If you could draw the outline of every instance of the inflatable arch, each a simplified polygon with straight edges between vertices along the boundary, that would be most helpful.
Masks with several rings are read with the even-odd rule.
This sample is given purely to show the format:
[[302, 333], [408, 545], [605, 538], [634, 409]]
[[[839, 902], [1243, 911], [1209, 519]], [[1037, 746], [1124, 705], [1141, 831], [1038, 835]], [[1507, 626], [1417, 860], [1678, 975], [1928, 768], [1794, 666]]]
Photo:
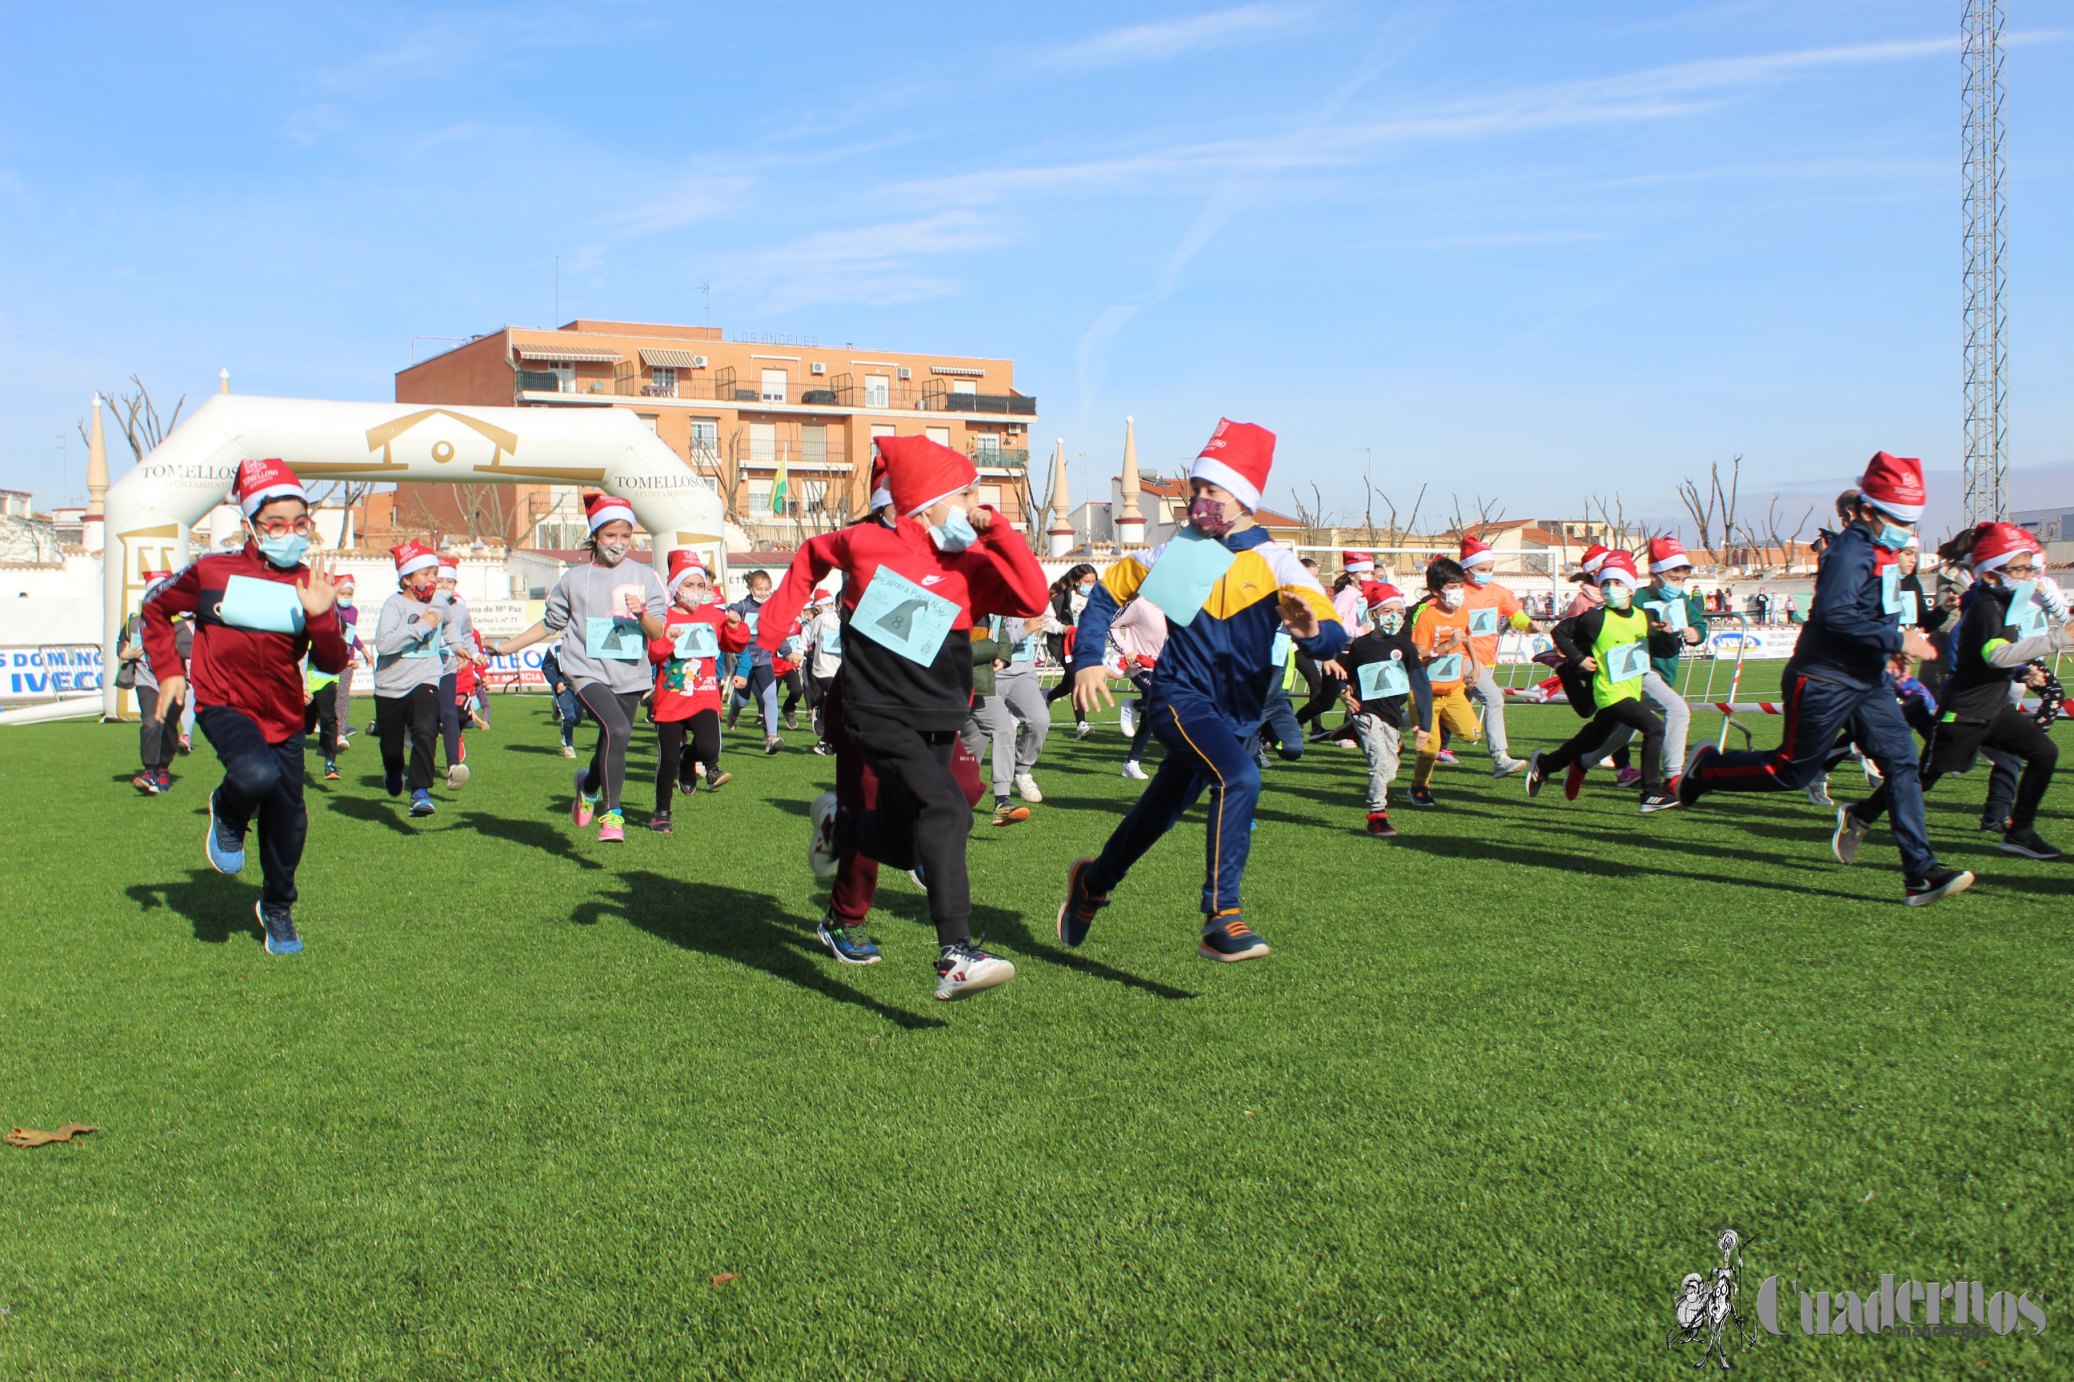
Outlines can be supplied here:
[[[675, 547], [700, 548], [716, 565], [724, 559], [724, 509], [716, 490], [632, 414], [617, 408], [489, 408], [325, 401], [220, 394], [212, 397], [107, 492], [105, 507], [103, 666], [114, 667], [122, 622], [141, 597], [144, 570], [180, 569], [190, 562], [189, 531], [212, 508], [225, 502], [240, 459], [279, 456], [312, 487], [331, 481], [468, 483], [511, 482], [592, 486], [626, 498], [653, 541], [658, 568]], [[117, 718], [119, 693], [111, 676], [103, 687], [103, 717]]]

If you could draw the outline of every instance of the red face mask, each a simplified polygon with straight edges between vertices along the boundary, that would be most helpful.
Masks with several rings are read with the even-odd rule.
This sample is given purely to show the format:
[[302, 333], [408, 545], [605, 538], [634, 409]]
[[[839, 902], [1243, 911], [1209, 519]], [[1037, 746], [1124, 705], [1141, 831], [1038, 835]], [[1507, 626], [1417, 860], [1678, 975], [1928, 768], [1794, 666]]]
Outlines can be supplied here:
[[1228, 511], [1229, 507], [1224, 502], [1203, 496], [1198, 496], [1191, 500], [1188, 510], [1188, 524], [1205, 536], [1216, 538], [1226, 535], [1232, 528], [1236, 520]]

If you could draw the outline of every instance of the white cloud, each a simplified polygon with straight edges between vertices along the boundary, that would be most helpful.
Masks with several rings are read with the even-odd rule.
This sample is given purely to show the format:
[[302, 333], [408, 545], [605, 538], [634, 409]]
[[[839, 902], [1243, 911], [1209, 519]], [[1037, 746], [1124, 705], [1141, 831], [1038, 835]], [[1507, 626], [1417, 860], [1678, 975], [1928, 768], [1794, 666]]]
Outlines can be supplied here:
[[1128, 64], [1165, 61], [1298, 26], [1309, 20], [1319, 8], [1315, 4], [1253, 3], [1169, 21], [1130, 26], [1112, 30], [1036, 53], [1033, 62], [1043, 67], [1066, 70], [1089, 70]]
[[785, 310], [814, 303], [845, 302], [885, 305], [950, 295], [961, 290], [961, 284], [925, 269], [923, 261], [1005, 245], [1014, 239], [1002, 225], [968, 210], [950, 210], [912, 219], [813, 232], [746, 257], [727, 277], [759, 286], [771, 310]]
[[741, 174], [712, 174], [692, 176], [677, 190], [655, 201], [609, 214], [602, 218], [603, 224], [625, 235], [640, 236], [655, 234], [713, 217], [735, 208], [743, 194], [755, 184], [753, 179]]

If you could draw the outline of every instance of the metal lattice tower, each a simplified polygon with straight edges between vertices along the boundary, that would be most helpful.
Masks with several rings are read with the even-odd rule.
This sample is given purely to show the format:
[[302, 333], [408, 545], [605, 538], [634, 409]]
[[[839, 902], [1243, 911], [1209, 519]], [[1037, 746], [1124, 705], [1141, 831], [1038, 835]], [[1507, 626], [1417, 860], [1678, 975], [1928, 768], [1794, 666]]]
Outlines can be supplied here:
[[2003, 0], [1963, 0], [1964, 142], [1963, 256], [1964, 338], [1964, 514], [1967, 525], [2006, 518], [2008, 497], [2006, 347], [2004, 339], [2005, 254]]

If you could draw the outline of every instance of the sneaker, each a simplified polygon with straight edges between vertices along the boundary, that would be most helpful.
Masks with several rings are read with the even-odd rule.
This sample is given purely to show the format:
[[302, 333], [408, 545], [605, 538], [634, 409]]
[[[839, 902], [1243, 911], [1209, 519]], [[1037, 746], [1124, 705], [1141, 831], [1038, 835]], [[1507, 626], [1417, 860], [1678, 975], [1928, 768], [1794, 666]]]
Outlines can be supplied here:
[[1870, 825], [1854, 816], [1849, 805], [1836, 807], [1836, 825], [1832, 838], [1832, 851], [1839, 863], [1848, 866], [1856, 862], [1862, 845], [1870, 832]]
[[2065, 857], [2062, 852], [2045, 841], [2030, 827], [2010, 829], [2005, 835], [1999, 847], [2001, 851], [2037, 860], [2052, 862], [2059, 861]]
[[168, 771], [161, 771], [156, 776], [156, 783], [158, 794], [168, 794], [173, 788], [173, 782]]
[[1876, 789], [1883, 783], [1884, 775], [1872, 758], [1865, 756], [1860, 760], [1866, 781], [1870, 788]]
[[814, 877], [823, 883], [832, 881], [837, 873], [839, 851], [835, 837], [840, 808], [834, 792], [825, 792], [815, 798], [809, 807], [810, 835], [807, 860]]
[[350, 750], [353, 746], [351, 741], [354, 731], [349, 727], [343, 730], [336, 747], [338, 752], [342, 753]]
[[471, 778], [471, 771], [464, 761], [450, 765], [446, 778], [447, 785], [450, 791], [456, 791], [465, 786]]
[[1448, 766], [1456, 766], [1459, 761], [1454, 753], [1447, 749], [1442, 749], [1437, 756], [1436, 761], [1439, 765]]
[[1271, 765], [1269, 756], [1265, 747], [1255, 749], [1255, 757], [1258, 767], [1265, 772]]
[[575, 825], [579, 828], [587, 827], [593, 818], [601, 794], [586, 794], [582, 785], [588, 770], [579, 770], [574, 779], [575, 798], [571, 808]]
[[1027, 806], [1002, 801], [996, 807], [991, 823], [995, 826], [1005, 826], [1024, 822], [1030, 819], [1032, 813]]
[[919, 865], [906, 871], [907, 876], [916, 888], [926, 892], [927, 886], [922, 867]]
[[1091, 857], [1075, 859], [1069, 870], [1067, 898], [1057, 913], [1057, 934], [1060, 941], [1071, 948], [1083, 944], [1097, 912], [1109, 904], [1107, 896], [1094, 894], [1086, 885], [1086, 877], [1094, 861]]
[[2005, 834], [2014, 827], [2011, 820], [2007, 818], [1997, 820], [1984, 818], [1979, 823], [1979, 829], [1983, 832]]
[[694, 777], [690, 779], [680, 779], [677, 790], [679, 794], [689, 796], [695, 793], [697, 789], [697, 779]]
[[289, 908], [269, 905], [262, 901], [255, 903], [255, 915], [262, 927], [264, 950], [271, 955], [292, 955], [300, 952], [303, 948]]
[[1148, 776], [1137, 760], [1126, 760], [1120, 771], [1120, 775], [1126, 778], [1142, 781], [1147, 780]]
[[1689, 757], [1679, 778], [1678, 794], [1682, 805], [1689, 806], [1695, 803], [1702, 793], [1702, 785], [1697, 774], [1702, 763], [1715, 755], [1717, 751], [1712, 745], [1700, 745]]
[[146, 772], [139, 774], [131, 779], [130, 785], [148, 796], [157, 796], [161, 790], [157, 775]]
[[1205, 958], [1227, 963], [1263, 957], [1270, 953], [1268, 944], [1235, 913], [1223, 921], [1205, 928], [1197, 952]]
[[1639, 768], [1630, 766], [1618, 770], [1615, 778], [1617, 787], [1624, 789], [1636, 787], [1641, 784], [1644, 775]]
[[561, 747], [561, 753], [564, 758], [574, 760], [577, 756], [577, 752], [575, 748], [572, 744], [563, 744]]
[[846, 964], [863, 965], [876, 964], [881, 958], [880, 949], [875, 943], [855, 933], [851, 927], [836, 922], [831, 914], [825, 914], [817, 926], [816, 936], [821, 945], [838, 961]]
[[216, 792], [212, 791], [209, 798], [209, 822], [205, 840], [205, 852], [209, 863], [217, 872], [228, 875], [238, 874], [242, 869], [245, 859], [243, 831], [235, 832], [220, 822], [217, 812]]
[[783, 745], [782, 737], [774, 734], [766, 736], [763, 750], [766, 756], [774, 755], [782, 749]]
[[1093, 733], [1093, 726], [1088, 722], [1083, 720], [1076, 723], [1075, 738], [1083, 741]]
[[1135, 738], [1138, 726], [1139, 710], [1136, 701], [1128, 701], [1119, 707], [1120, 730], [1126, 738]]
[[1833, 808], [1838, 805], [1829, 794], [1829, 777], [1825, 775], [1808, 784], [1805, 791], [1809, 803], [1818, 807]]
[[412, 792], [409, 813], [413, 817], [426, 817], [435, 813], [436, 805], [427, 789], [417, 789]]
[[329, 759], [324, 762], [323, 778], [328, 781], [337, 781], [342, 778], [335, 759]]
[[722, 771], [708, 779], [707, 787], [709, 791], [716, 791], [733, 780], [730, 772]]
[[730, 711], [726, 718], [726, 730], [733, 731], [738, 727], [740, 712], [739, 708]]
[[600, 828], [598, 837], [600, 842], [624, 842], [625, 834], [623, 813], [615, 808], [604, 812], [598, 817]]
[[1013, 784], [1015, 793], [1031, 804], [1037, 804], [1043, 802], [1044, 796], [1031, 773], [1023, 772], [1014, 775]]
[[1527, 762], [1525, 785], [1526, 795], [1531, 799], [1537, 797], [1546, 779], [1542, 765], [1543, 753], [1537, 750], [1531, 753]]
[[191, 735], [183, 734], [177, 738], [178, 750], [181, 754], [192, 754], [192, 749]]
[[1410, 799], [1414, 805], [1425, 807], [1433, 807], [1437, 804], [1429, 787], [1414, 785], [1410, 790]]
[[816, 743], [811, 750], [815, 755], [824, 757], [835, 756], [836, 748], [824, 741]]
[[799, 727], [796, 712], [787, 710], [782, 717], [782, 723], [786, 729], [796, 731]]
[[672, 821], [670, 813], [664, 812], [651, 814], [648, 827], [655, 833], [667, 835], [672, 833]]
[[1567, 769], [1563, 789], [1564, 799], [1573, 801], [1577, 799], [1586, 780], [1588, 769], [1582, 762], [1574, 763]]
[[1014, 977], [1014, 965], [1008, 961], [991, 955], [968, 942], [943, 947], [935, 967], [937, 976], [934, 996], [939, 1000], [955, 1000], [1001, 985]]
[[1975, 881], [1975, 875], [1967, 871], [1958, 871], [1939, 866], [1926, 876], [1905, 878], [1904, 904], [1908, 906], [1923, 906], [1947, 896], [1966, 891]]
[[1676, 795], [1668, 791], [1661, 790], [1651, 793], [1644, 793], [1639, 808], [1640, 814], [1650, 814], [1678, 807], [1680, 803]]
[[1372, 811], [1366, 815], [1366, 832], [1371, 838], [1394, 839], [1399, 834], [1391, 825], [1386, 811]]
[[1528, 766], [1526, 761], [1502, 755], [1494, 759], [1492, 770], [1492, 778], [1502, 778], [1520, 772]]
[[401, 795], [404, 789], [404, 770], [401, 766], [393, 768], [385, 767], [383, 780], [386, 793], [393, 797]]

